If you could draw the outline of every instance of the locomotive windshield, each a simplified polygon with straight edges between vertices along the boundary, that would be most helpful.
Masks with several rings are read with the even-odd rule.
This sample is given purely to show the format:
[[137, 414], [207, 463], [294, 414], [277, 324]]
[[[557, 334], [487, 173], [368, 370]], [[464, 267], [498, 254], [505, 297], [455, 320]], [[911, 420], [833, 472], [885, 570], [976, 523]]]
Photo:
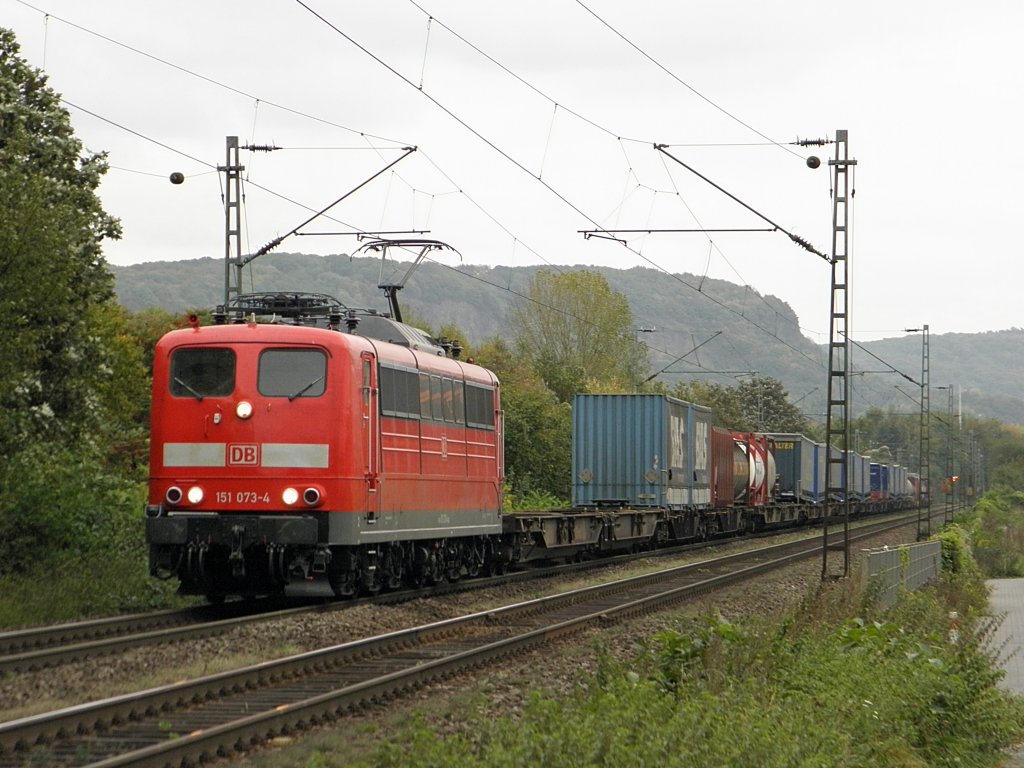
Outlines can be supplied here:
[[269, 349], [260, 354], [258, 376], [258, 391], [265, 396], [287, 397], [290, 401], [300, 397], [318, 397], [324, 394], [326, 386], [326, 356], [324, 352], [314, 349]]
[[192, 397], [199, 400], [209, 396], [227, 396], [234, 390], [235, 378], [235, 354], [233, 350], [220, 348], [183, 348], [174, 352], [171, 359], [170, 374], [170, 392], [175, 397]]

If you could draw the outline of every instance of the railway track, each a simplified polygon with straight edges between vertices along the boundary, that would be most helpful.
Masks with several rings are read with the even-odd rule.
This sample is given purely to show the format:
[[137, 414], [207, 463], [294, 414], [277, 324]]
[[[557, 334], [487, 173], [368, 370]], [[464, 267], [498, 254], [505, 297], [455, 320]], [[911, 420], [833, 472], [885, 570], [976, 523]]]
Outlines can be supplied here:
[[[392, 604], [461, 591], [565, 574], [630, 560], [640, 555], [617, 557], [509, 573], [501, 576], [460, 581], [354, 599], [295, 601], [272, 600], [245, 601], [93, 620], [0, 633], [0, 674], [40, 670], [66, 663], [112, 654], [132, 648], [201, 638], [222, 634], [248, 623], [273, 620], [315, 611], [333, 611], [367, 603]], [[663, 554], [677, 554], [682, 548], [675, 548]]]
[[[268, 598], [155, 612], [33, 628], [0, 633], [0, 674], [40, 670], [71, 662], [117, 653], [127, 649], [219, 635], [248, 623], [273, 620], [312, 611], [331, 611], [371, 602], [392, 604], [484, 587], [492, 587], [535, 579], [565, 575], [642, 558], [667, 557], [700, 548], [728, 543], [735, 539], [722, 539], [708, 543], [694, 544], [567, 564], [539, 567], [481, 579], [472, 579], [354, 599], [327, 601], [320, 599], [299, 602]], [[770, 532], [757, 535], [764, 538], [775, 536], [781, 532]]]
[[[495, 660], [523, 652], [602, 623], [639, 616], [821, 553], [821, 537], [760, 548], [392, 633], [210, 676], [0, 724], [0, 767], [30, 764], [113, 766], [159, 766], [192, 763], [242, 750], [280, 734], [332, 721], [352, 709], [395, 696]], [[905, 521], [872, 524], [850, 532], [853, 541], [909, 524]]]
[[200, 606], [179, 610], [169, 610], [26, 629], [0, 633], [0, 674], [42, 669], [60, 664], [113, 653], [133, 647], [215, 635], [245, 623], [307, 611], [316, 608], [310, 604], [294, 605], [283, 609], [279, 600], [259, 600], [255, 601], [238, 601], [218, 606]]

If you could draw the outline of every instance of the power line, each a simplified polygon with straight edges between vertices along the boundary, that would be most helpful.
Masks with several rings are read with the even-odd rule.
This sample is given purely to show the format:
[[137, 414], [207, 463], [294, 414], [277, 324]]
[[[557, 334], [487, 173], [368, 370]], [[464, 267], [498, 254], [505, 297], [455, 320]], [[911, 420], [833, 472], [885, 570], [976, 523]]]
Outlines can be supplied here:
[[[208, 83], [274, 108], [359, 135], [364, 138], [372, 138], [399, 144], [407, 143], [350, 128], [312, 114], [261, 98], [209, 76], [172, 62], [63, 18], [46, 12], [22, 0], [15, 1], [43, 15], [48, 20], [52, 18], [82, 32]], [[561, 270], [533, 248], [525, 244], [523, 240], [514, 234], [451, 179], [449, 175], [425, 152], [421, 151], [421, 155], [448, 181], [457, 188], [458, 193], [464, 197], [501, 229], [527, 248], [529, 252], [554, 269]], [[192, 159], [189, 155], [95, 113], [80, 107], [75, 107], [82, 111], [149, 142], [162, 146], [173, 152]], [[247, 178], [246, 183], [312, 213], [315, 209], [253, 182]], [[283, 149], [318, 149], [311, 147], [287, 147]], [[368, 148], [380, 154], [380, 149], [371, 145]], [[217, 166], [199, 161], [215, 170]], [[326, 217], [339, 223], [345, 223], [331, 217]], [[328, 147], [327, 149], [345, 149], [337, 147]], [[415, 189], [411, 184], [410, 189]]]
[[749, 130], [773, 144], [798, 157], [801, 156], [787, 147], [772, 140], [767, 136], [728, 111], [684, 81], [672, 71], [659, 62], [590, 8], [580, 0], [576, 0], [577, 4], [642, 56], [664, 72], [681, 85], [720, 112]]
[[[608, 135], [616, 137], [621, 146], [621, 141], [634, 141], [640, 143], [651, 144], [649, 142], [638, 139], [631, 139], [624, 137], [619, 133], [608, 128], [559, 102], [483, 50], [425, 9], [414, 0], [409, 0], [410, 4], [427, 16], [429, 25], [437, 24], [458, 40], [526, 87], [552, 104], [556, 110], [560, 108], [583, 122]], [[599, 17], [590, 9], [580, 3], [580, 5], [603, 24], [658, 66], [667, 72], [663, 66], [645, 53], [637, 46], [616, 30], [607, 22]], [[737, 119], [709, 99], [700, 94], [687, 84], [671, 73], [670, 74], [678, 81], [710, 104], [734, 119]], [[767, 146], [777, 146], [787, 149], [782, 145], [770, 139], [741, 121], [736, 120], [767, 140]], [[696, 221], [698, 219], [688, 204], [682, 201]], [[803, 241], [795, 239], [803, 247], [807, 247]], [[746, 280], [737, 272], [737, 276], [746, 284]], [[782, 316], [773, 308], [768, 308], [778, 316]], [[725, 258], [720, 248], [716, 247], [716, 251]], [[418, 88], [423, 91], [423, 83], [422, 78]], [[707, 146], [705, 145], [671, 145], [675, 146]], [[626, 155], [627, 163], [629, 163], [628, 155]], [[786, 150], [796, 155], [792, 150]], [[676, 195], [680, 196], [677, 188]], [[730, 264], [735, 273], [735, 268]], [[749, 146], [760, 146], [758, 145], [745, 145]], [[607, 233], [607, 229], [602, 231]], [[426, 51], [423, 56], [426, 57]], [[608, 238], [615, 240], [616, 238]]]
[[[143, 56], [228, 90], [248, 98], [257, 99], [250, 94], [211, 78], [147, 53], [131, 46], [126, 45], [106, 36], [99, 34], [55, 16], [55, 18], [75, 28]], [[697, 291], [704, 297], [726, 310], [731, 312], [759, 329], [799, 354], [810, 359], [805, 353], [780, 339], [777, 334], [765, 328], [734, 309], [703, 292], [699, 287], [695, 287], [670, 272], [663, 267], [633, 248], [629, 248], [629, 250], [660, 271], [670, 276], [682, 284]], [[212, 164], [207, 163], [156, 140], [83, 108], [67, 102], [72, 106], [137, 136], [151, 142], [210, 167], [215, 168]], [[425, 94], [431, 101], [496, 151], [525, 172], [536, 178], [528, 169], [480, 134], [474, 131], [471, 127], [434, 99], [429, 94]], [[274, 107], [355, 133], [354, 130], [300, 111], [296, 110], [268, 101], [262, 102]], [[316, 211], [312, 207], [305, 205], [273, 191], [261, 185], [248, 181], [248, 184], [267, 192], [281, 199], [310, 211]], [[575, 211], [588, 220], [592, 221], [589, 216], [579, 209], [563, 195], [541, 179], [537, 179], [547, 188]], [[407, 82], [410, 82], [380, 59], [353, 41], [347, 35], [343, 35], [354, 44], [381, 64]], [[458, 191], [497, 223], [497, 219], [489, 214], [474, 200], [462, 190]], [[33, 6], [21, 0], [17, 0], [25, 6], [41, 12]], [[546, 262], [551, 264], [532, 248], [531, 248], [530, 251]], [[360, 135], [365, 137], [374, 135], [359, 131]], [[340, 34], [344, 34], [332, 25], [325, 21]], [[515, 237], [515, 242], [522, 242], [520, 238]], [[310, 12], [322, 19], [319, 15], [310, 10]], [[503, 229], [511, 235], [509, 231], [503, 227]], [[309, 10], [308, 6], [301, 4]]]
[[82, 32], [198, 79], [244, 97], [313, 121], [319, 122], [361, 136], [404, 146], [410, 143], [381, 136], [354, 129], [308, 113], [257, 97], [245, 91], [132, 46], [75, 23], [64, 18], [43, 10], [23, 0], [14, 0], [20, 4], [43, 15], [47, 20], [54, 19]]
[[[577, 206], [564, 195], [525, 166], [473, 127], [424, 89], [419, 86], [312, 8], [303, 0], [295, 0], [296, 3], [325, 25], [409, 86], [415, 89], [449, 117], [518, 169], [531, 177], [572, 210], [599, 229], [603, 229], [594, 219]], [[711, 299], [718, 305], [757, 327], [802, 356], [819, 364], [803, 352], [782, 340], [775, 334], [750, 320], [744, 315], [719, 301]], [[691, 286], [640, 252], [627, 246], [629, 250], [648, 263], [684, 285]]]

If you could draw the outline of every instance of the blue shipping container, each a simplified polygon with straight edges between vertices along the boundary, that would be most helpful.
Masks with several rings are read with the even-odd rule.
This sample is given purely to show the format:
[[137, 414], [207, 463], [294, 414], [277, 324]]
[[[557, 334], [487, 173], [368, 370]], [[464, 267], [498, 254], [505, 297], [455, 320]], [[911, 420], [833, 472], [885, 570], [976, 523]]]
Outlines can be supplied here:
[[710, 506], [710, 450], [712, 414], [709, 408], [661, 395], [635, 394], [581, 394], [575, 396], [573, 406], [572, 456], [574, 506], [620, 506], [663, 507], [675, 509], [702, 509]]
[[890, 481], [890, 466], [885, 464], [877, 463], [870, 463], [870, 487], [871, 497], [875, 499], [885, 499], [890, 498], [891, 494]]
[[825, 489], [824, 490], [825, 457], [824, 446], [818, 444], [801, 434], [793, 433], [769, 433], [778, 475], [779, 495], [780, 500], [820, 502], [824, 501]]

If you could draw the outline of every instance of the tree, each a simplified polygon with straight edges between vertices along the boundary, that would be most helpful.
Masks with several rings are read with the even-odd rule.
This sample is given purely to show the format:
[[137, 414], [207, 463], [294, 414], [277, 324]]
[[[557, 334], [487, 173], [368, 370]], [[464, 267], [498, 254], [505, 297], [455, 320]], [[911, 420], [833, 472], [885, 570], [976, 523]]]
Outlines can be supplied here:
[[571, 409], [568, 403], [560, 402], [531, 367], [523, 364], [504, 341], [496, 339], [479, 346], [475, 361], [494, 371], [501, 382], [502, 407], [504, 411], [505, 470], [508, 484], [514, 498], [544, 494], [568, 500], [571, 471], [570, 458]]
[[855, 450], [880, 461], [893, 462], [915, 467], [919, 466], [918, 457], [920, 449], [920, 419], [919, 414], [888, 412], [878, 408], [871, 408], [850, 423]]
[[92, 433], [108, 414], [92, 395], [111, 374], [105, 367], [110, 328], [104, 328], [101, 306], [116, 311], [113, 301], [113, 280], [102, 256], [101, 241], [120, 236], [119, 222], [103, 212], [96, 190], [107, 167], [104, 154], [82, 154], [82, 144], [74, 135], [68, 113], [61, 107], [59, 96], [47, 86], [46, 77], [18, 57], [19, 48], [12, 32], [0, 28], [0, 211], [0, 321], [4, 330], [0, 344], [0, 458], [32, 438], [58, 437], [71, 441]]
[[634, 391], [645, 375], [648, 367], [645, 347], [636, 340], [632, 312], [624, 295], [611, 289], [603, 275], [588, 271], [556, 273], [543, 270], [536, 273], [529, 284], [528, 299], [511, 308], [510, 317], [516, 353], [533, 367], [561, 402], [569, 402], [577, 392], [614, 391]]
[[146, 401], [147, 380], [140, 347], [129, 331], [125, 314], [113, 299], [113, 278], [102, 255], [102, 241], [120, 236], [119, 222], [105, 213], [96, 191], [107, 166], [104, 154], [84, 154], [58, 95], [48, 87], [46, 77], [21, 59], [13, 32], [0, 28], [0, 212], [0, 390], [0, 573], [81, 568], [78, 558], [87, 552], [101, 560], [121, 542], [113, 541], [141, 511], [141, 495], [130, 471], [142, 456], [143, 431], [138, 416]]
[[142, 351], [143, 362], [149, 375], [152, 375], [155, 347], [161, 337], [170, 331], [188, 327], [187, 314], [174, 314], [160, 308], [148, 308], [130, 314], [127, 319], [128, 328]]
[[779, 381], [770, 377], [755, 377], [732, 387], [697, 382], [679, 383], [671, 393], [680, 399], [710, 407], [713, 412], [715, 425], [738, 431], [789, 433], [808, 433], [810, 425], [796, 406], [789, 402], [788, 394]]
[[713, 421], [714, 425], [722, 428], [740, 430], [741, 426], [743, 410], [736, 391], [736, 387], [727, 387], [717, 384], [694, 381], [677, 383], [671, 391], [672, 396], [684, 401], [712, 408]]
[[800, 412], [798, 407], [789, 402], [788, 393], [777, 379], [769, 377], [755, 377], [742, 381], [737, 388], [737, 397], [743, 405], [743, 422], [741, 428], [745, 431], [774, 432], [783, 433], [793, 432], [798, 433], [803, 432], [807, 425], [807, 420]]

